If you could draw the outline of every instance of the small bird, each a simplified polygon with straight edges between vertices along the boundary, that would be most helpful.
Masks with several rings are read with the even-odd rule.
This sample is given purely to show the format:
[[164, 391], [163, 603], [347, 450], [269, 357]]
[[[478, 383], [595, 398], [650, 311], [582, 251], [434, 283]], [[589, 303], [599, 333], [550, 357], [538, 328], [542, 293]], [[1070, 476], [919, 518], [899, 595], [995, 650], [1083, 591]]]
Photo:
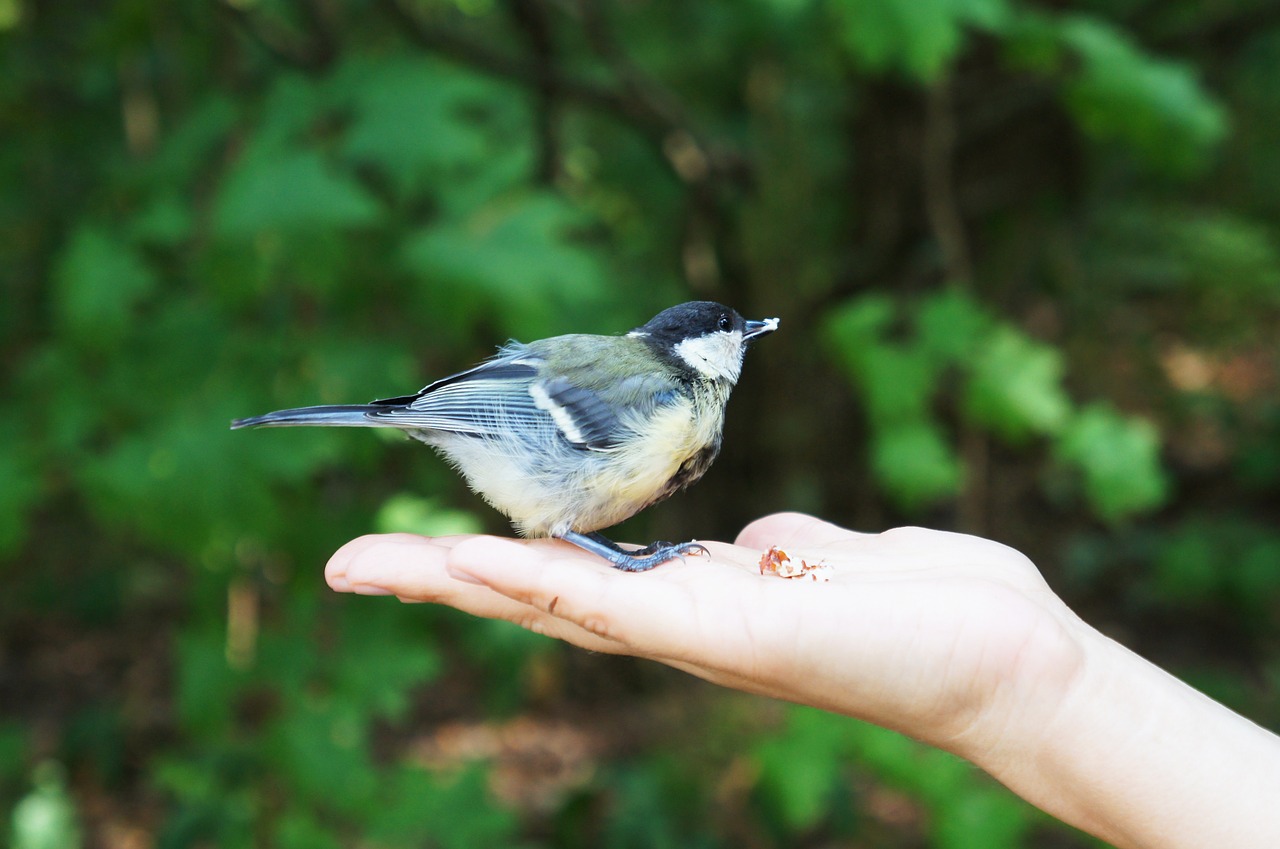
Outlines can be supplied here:
[[491, 506], [508, 516], [522, 536], [560, 538], [598, 555], [624, 571], [644, 571], [673, 558], [707, 550], [696, 543], [657, 542], [636, 551], [627, 551], [599, 533], [700, 479], [719, 452], [727, 400], [738, 379], [748, 343], [777, 329], [779, 318], [748, 321], [730, 307], [699, 300], [667, 308], [644, 325], [621, 336], [569, 334], [524, 344], [512, 341], [481, 365], [431, 383], [415, 394], [381, 400], [364, 405], [327, 405], [284, 410], [232, 422], [232, 429], [263, 426], [324, 426], [395, 427], [436, 449]]

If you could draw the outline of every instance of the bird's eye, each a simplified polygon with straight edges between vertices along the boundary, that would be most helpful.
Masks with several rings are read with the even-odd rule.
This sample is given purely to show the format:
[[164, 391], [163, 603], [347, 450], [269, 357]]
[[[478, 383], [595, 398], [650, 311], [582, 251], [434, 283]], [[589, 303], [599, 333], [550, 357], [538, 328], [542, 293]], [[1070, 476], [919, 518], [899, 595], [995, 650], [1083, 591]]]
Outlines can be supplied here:
[[731, 318], [726, 314], [722, 314], [718, 321], [718, 326], [721, 331], [729, 331], [733, 325]]

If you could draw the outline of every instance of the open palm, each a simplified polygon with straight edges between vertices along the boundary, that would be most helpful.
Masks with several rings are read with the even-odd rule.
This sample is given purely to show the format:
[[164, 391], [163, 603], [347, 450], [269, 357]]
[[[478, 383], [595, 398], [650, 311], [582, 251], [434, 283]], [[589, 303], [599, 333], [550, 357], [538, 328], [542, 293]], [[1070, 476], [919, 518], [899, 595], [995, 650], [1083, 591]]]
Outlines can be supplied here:
[[[393, 594], [406, 601], [444, 603], [478, 616], [504, 619], [591, 650], [649, 657], [723, 685], [837, 711], [900, 730], [962, 754], [991, 744], [990, 737], [1016, 717], [1022, 699], [1002, 684], [1017, 680], [1019, 692], [1033, 686], [1039, 700], [1059, 696], [1075, 674], [1080, 652], [1072, 636], [1075, 619], [1024, 556], [1002, 545], [967, 535], [905, 527], [875, 535], [852, 532], [809, 516], [793, 513], [772, 515], [748, 525], [734, 544], [706, 542], [711, 557], [689, 557], [640, 574], [626, 574], [564, 543], [471, 536], [428, 538], [406, 535], [367, 536], [351, 542], [334, 555], [325, 574], [334, 590]], [[810, 564], [824, 563], [829, 583], [759, 574], [761, 554], [773, 545]]]

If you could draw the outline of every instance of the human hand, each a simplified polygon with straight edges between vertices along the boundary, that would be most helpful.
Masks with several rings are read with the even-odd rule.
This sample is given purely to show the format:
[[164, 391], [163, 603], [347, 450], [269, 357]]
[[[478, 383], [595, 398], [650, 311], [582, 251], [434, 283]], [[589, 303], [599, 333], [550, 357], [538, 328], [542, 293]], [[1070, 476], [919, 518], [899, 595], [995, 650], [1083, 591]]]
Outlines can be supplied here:
[[[801, 514], [778, 514], [751, 523], [733, 544], [706, 542], [711, 558], [688, 558], [639, 574], [623, 573], [567, 543], [466, 536], [433, 539], [402, 534], [361, 537], [335, 553], [325, 573], [334, 590], [398, 596], [405, 601], [441, 602], [476, 615], [504, 619], [589, 649], [652, 658], [726, 686], [807, 704], [872, 721], [957, 753], [985, 769], [1032, 804], [1119, 847], [1177, 849], [1206, 846], [1272, 847], [1280, 845], [1280, 816], [1274, 807], [1274, 776], [1280, 773], [1280, 739], [1199, 693], [1085, 625], [1052, 593], [1032, 564], [1018, 552], [982, 538], [913, 528], [863, 535]], [[760, 557], [772, 545], [811, 565], [825, 564], [829, 583], [759, 574]]]
[[[407, 535], [364, 536], [341, 548], [325, 571], [331, 587], [343, 591], [395, 594], [403, 600], [443, 603], [479, 616], [504, 619], [591, 650], [648, 657], [730, 687], [825, 708], [896, 729], [974, 759], [991, 751], [1014, 723], [1031, 725], [1058, 700], [1080, 664], [1075, 619], [1022, 554], [996, 543], [966, 535], [905, 527], [877, 535], [856, 533], [801, 514], [777, 514], [750, 524], [733, 544], [706, 542], [712, 556], [673, 561], [643, 574], [627, 574], [578, 549], [556, 541], [518, 541], [489, 537], [426, 538]], [[826, 564], [829, 583], [760, 574], [759, 560], [771, 545], [784, 549], [795, 560]]]

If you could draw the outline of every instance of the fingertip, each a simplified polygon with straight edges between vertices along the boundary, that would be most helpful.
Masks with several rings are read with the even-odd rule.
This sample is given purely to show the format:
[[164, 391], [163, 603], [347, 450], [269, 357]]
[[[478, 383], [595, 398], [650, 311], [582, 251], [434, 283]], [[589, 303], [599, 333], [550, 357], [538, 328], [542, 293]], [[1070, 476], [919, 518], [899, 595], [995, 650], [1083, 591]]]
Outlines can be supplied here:
[[798, 530], [809, 524], [820, 521], [806, 514], [788, 511], [768, 515], [753, 521], [743, 528], [734, 544], [754, 548], [764, 548], [789, 542], [791, 538]]
[[353, 566], [368, 557], [378, 548], [389, 544], [420, 545], [431, 545], [431, 538], [405, 533], [392, 533], [390, 534], [366, 534], [351, 540], [340, 547], [330, 558], [325, 567], [325, 579], [329, 586], [337, 592], [352, 592], [352, 584], [349, 578], [349, 574]]
[[772, 546], [822, 546], [840, 543], [864, 535], [810, 515], [797, 512], [781, 512], [758, 519], [746, 526], [738, 537], [736, 544], [757, 549], [766, 549]]
[[331, 556], [326, 564], [324, 572], [326, 581], [330, 588], [338, 592], [351, 592], [351, 586], [347, 578], [347, 573], [351, 563], [359, 554], [369, 546], [371, 541], [377, 535], [363, 535], [345, 543]]

